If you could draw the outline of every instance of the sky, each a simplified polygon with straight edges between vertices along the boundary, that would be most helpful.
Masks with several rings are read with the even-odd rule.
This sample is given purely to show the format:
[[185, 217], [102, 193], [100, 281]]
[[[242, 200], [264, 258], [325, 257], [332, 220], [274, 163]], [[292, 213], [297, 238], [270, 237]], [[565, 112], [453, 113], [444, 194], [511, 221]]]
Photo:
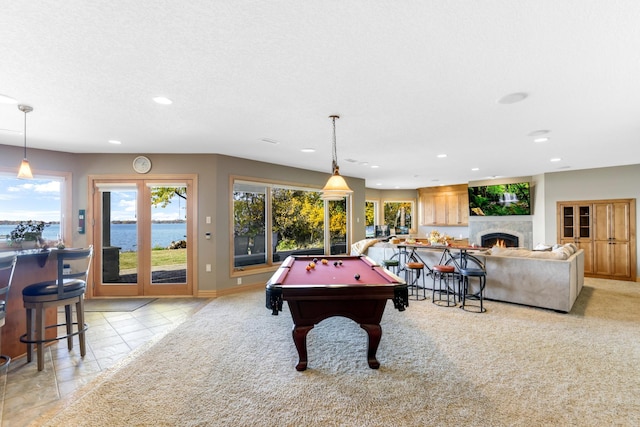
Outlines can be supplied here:
[[[61, 201], [60, 192], [62, 182], [54, 179], [44, 179], [22, 180], [6, 175], [0, 177], [0, 220], [18, 221], [25, 220], [39, 220], [47, 222], [60, 222]], [[111, 220], [136, 220], [135, 192], [117, 192], [112, 192], [112, 205]], [[167, 220], [184, 219], [185, 213], [185, 203], [175, 197], [166, 208], [152, 208], [152, 220]]]

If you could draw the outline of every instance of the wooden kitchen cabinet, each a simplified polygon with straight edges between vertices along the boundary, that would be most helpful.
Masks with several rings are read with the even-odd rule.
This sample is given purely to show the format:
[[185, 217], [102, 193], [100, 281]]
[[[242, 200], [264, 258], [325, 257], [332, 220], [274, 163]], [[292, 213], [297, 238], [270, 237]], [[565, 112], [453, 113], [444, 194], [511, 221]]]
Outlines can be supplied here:
[[457, 185], [455, 186], [418, 188], [419, 196], [419, 225], [464, 226], [468, 225], [469, 208], [468, 189], [468, 185]]
[[630, 262], [631, 246], [630, 203], [626, 201], [614, 201], [612, 202], [594, 204], [594, 271], [596, 275], [627, 280], [631, 279], [631, 266]]
[[593, 273], [593, 251], [592, 214], [593, 207], [591, 203], [587, 202], [582, 203], [578, 202], [562, 202], [558, 204], [558, 240], [560, 244], [574, 243], [580, 249], [584, 249], [584, 270], [585, 274]]
[[558, 202], [557, 206], [558, 218], [558, 239], [560, 243], [567, 243], [572, 242], [585, 251], [585, 275], [596, 277], [624, 280], [635, 280], [636, 272], [636, 246], [635, 199], [618, 199], [616, 200], [602, 200]]

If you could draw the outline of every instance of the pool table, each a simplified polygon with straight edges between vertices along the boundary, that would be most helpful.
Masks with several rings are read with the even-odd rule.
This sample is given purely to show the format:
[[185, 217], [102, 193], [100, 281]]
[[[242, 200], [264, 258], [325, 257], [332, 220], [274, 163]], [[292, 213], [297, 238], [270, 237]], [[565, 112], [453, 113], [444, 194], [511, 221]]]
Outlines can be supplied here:
[[352, 256], [301, 255], [289, 256], [266, 284], [266, 306], [275, 315], [282, 311], [283, 301], [287, 301], [294, 322], [292, 334], [299, 358], [296, 368], [300, 372], [307, 368], [307, 357], [306, 336], [313, 327], [324, 319], [334, 316], [342, 316], [352, 319], [368, 333], [368, 349], [367, 360], [370, 368], [377, 369], [381, 364], [375, 359], [382, 332], [380, 322], [388, 299], [392, 300], [396, 309], [403, 312], [408, 305], [408, 290], [405, 282], [364, 255]]

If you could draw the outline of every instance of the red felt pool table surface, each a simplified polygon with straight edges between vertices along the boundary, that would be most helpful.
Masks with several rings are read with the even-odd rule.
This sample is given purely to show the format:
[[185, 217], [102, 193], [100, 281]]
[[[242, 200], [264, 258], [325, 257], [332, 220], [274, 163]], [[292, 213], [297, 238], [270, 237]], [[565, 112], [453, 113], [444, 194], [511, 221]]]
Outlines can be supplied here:
[[[338, 285], [361, 286], [372, 285], [388, 285], [402, 282], [396, 276], [388, 272], [369, 258], [364, 256], [350, 257], [325, 257], [299, 256], [287, 258], [271, 281], [271, 285], [291, 286], [320, 285], [325, 286]], [[315, 264], [314, 268], [306, 269], [311, 263]], [[359, 280], [354, 277], [359, 274]], [[317, 262], [312, 261], [317, 258]]]

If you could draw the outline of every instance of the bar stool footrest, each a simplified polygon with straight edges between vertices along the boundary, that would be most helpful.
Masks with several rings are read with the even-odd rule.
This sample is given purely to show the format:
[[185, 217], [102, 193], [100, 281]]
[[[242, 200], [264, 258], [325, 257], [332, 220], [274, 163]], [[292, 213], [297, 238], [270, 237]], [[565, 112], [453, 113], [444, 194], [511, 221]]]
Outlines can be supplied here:
[[[56, 337], [40, 340], [27, 340], [27, 334], [20, 335], [20, 341], [24, 343], [29, 344], [47, 343], [61, 340], [66, 339], [70, 337], [78, 335], [88, 330], [88, 324], [84, 322], [83, 328], [68, 334], [61, 335]], [[47, 329], [56, 328], [64, 326], [66, 327], [68, 325], [65, 323], [58, 323], [60, 324], [49, 325], [45, 327], [45, 331]], [[70, 325], [77, 326], [78, 322], [74, 322]]]
[[0, 371], [7, 369], [11, 361], [12, 360], [10, 356], [6, 355], [0, 355]]

